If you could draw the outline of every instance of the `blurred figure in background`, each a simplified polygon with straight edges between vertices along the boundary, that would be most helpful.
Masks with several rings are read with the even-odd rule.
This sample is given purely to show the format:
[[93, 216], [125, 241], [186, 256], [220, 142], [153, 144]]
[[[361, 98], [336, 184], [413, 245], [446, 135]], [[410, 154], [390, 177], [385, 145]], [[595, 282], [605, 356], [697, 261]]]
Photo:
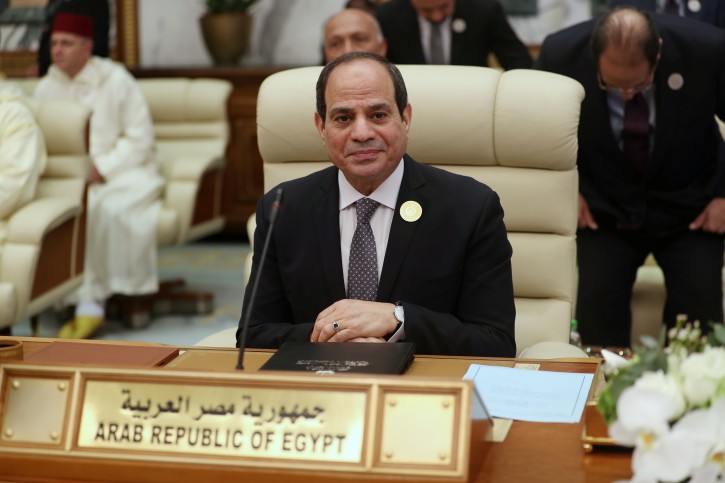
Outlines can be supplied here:
[[395, 64], [443, 64], [489, 66], [489, 54], [494, 54], [503, 69], [531, 68], [532, 59], [527, 48], [521, 41], [508, 23], [501, 4], [494, 0], [392, 0], [379, 6], [377, 15], [385, 38], [388, 43], [388, 59]]
[[673, 15], [654, 15], [629, 7], [617, 7], [594, 22], [586, 22], [549, 36], [543, 44], [536, 67], [571, 77], [583, 84], [586, 94], [580, 115], [578, 160], [579, 180], [579, 229], [577, 235], [579, 283], [576, 317], [584, 344], [626, 347], [630, 345], [632, 290], [637, 271], [651, 252], [664, 272], [667, 296], [663, 321], [672, 328], [678, 314], [687, 314], [690, 320], [699, 320], [704, 324], [723, 321], [722, 267], [725, 224], [725, 172], [724, 145], [714, 115], [725, 116], [725, 30]]
[[375, 17], [362, 9], [351, 8], [346, 9], [330, 17], [325, 25], [323, 50], [324, 54], [324, 62], [327, 63], [348, 52], [359, 51], [370, 52], [385, 56], [387, 49], [387, 45], [379, 25]]
[[725, 1], [721, 0], [610, 0], [610, 5], [613, 7], [620, 5], [630, 5], [646, 11], [676, 15], [690, 18], [714, 25], [721, 28], [725, 28]]
[[49, 0], [45, 9], [46, 18], [37, 53], [37, 72], [29, 73], [41, 76], [45, 75], [51, 63], [51, 31], [56, 14], [63, 12], [75, 13], [90, 16], [93, 22], [93, 55], [103, 57], [109, 57], [109, 39], [110, 17], [108, 0]]
[[153, 151], [154, 137], [150, 112], [139, 86], [124, 66], [110, 60], [92, 56], [92, 20], [88, 16], [59, 12], [54, 21], [51, 39], [53, 64], [36, 89], [36, 97], [40, 99], [69, 99], [81, 102], [92, 110], [90, 125], [90, 152], [92, 161], [87, 200], [87, 230], [84, 281], [78, 293], [75, 318], [64, 325], [57, 336], [63, 338], [89, 338], [103, 322], [105, 314], [105, 302], [112, 294], [139, 295], [157, 292], [158, 287], [155, 232], [163, 181], [159, 174]]

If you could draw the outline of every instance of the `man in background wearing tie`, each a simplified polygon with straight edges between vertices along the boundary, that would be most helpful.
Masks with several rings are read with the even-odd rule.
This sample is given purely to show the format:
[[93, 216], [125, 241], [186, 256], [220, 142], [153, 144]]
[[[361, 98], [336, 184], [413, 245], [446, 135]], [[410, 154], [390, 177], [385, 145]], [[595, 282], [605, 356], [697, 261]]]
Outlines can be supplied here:
[[580, 118], [578, 165], [580, 180], [578, 249], [579, 281], [577, 316], [583, 343], [629, 347], [631, 319], [630, 303], [636, 271], [651, 252], [665, 274], [667, 293], [664, 321], [672, 327], [678, 314], [687, 314], [691, 320], [699, 319], [704, 325], [723, 320], [722, 272], [725, 223], [725, 189], [723, 141], [713, 116], [725, 116], [725, 31], [673, 15], [652, 15], [630, 7], [619, 7], [605, 13], [597, 22], [585, 22], [554, 34], [545, 39], [536, 67], [569, 76], [581, 82], [586, 91]]
[[[262, 198], [257, 208], [252, 279], [263, 269], [249, 327], [249, 347], [277, 348], [286, 341], [341, 342], [349, 341], [390, 343], [400, 340], [415, 342], [417, 353], [511, 357], [515, 355], [513, 291], [511, 265], [512, 251], [503, 221], [503, 211], [496, 193], [477, 181], [416, 162], [406, 154], [411, 115], [405, 84], [399, 70], [383, 57], [372, 53], [355, 52], [342, 55], [324, 67], [317, 83], [316, 126], [333, 166], [281, 185], [285, 199], [276, 221], [264, 266], [260, 254], [270, 225], [269, 214], [276, 188]], [[249, 308], [252, 284], [247, 285], [243, 313]]]
[[496, 0], [392, 0], [378, 7], [377, 16], [388, 44], [387, 58], [395, 64], [442, 64], [489, 66], [489, 54], [493, 53], [503, 69], [531, 68], [532, 60], [528, 50], [517, 36], [509, 24], [502, 7]]

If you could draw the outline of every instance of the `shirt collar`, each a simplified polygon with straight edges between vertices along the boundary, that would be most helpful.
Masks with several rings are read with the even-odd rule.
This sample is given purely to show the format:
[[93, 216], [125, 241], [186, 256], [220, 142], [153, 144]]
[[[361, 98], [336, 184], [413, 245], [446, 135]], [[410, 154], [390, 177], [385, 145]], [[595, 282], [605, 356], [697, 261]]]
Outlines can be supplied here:
[[100, 86], [102, 79], [102, 73], [92, 56], [75, 77], [71, 78], [64, 72], [55, 65], [51, 65], [49, 72], [55, 77], [59, 78], [65, 81], [80, 84], [84, 84], [92, 86]]
[[[404, 171], [404, 163], [401, 159], [397, 167], [385, 181], [372, 193], [366, 197], [372, 199], [393, 210], [395, 209]], [[365, 196], [358, 192], [348, 181], [341, 170], [338, 170], [338, 181], [340, 196], [339, 205], [339, 209], [343, 210]]]

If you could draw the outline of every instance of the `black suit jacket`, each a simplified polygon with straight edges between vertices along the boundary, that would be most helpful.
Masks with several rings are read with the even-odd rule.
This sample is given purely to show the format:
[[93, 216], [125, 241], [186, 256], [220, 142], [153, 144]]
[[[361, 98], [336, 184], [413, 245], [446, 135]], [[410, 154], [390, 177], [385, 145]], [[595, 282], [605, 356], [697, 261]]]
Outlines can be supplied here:
[[[402, 301], [405, 311], [405, 340], [415, 342], [417, 353], [510, 357], [515, 355], [514, 322], [515, 315], [510, 257], [513, 252], [507, 238], [499, 198], [491, 189], [475, 180], [415, 162], [406, 155], [403, 176], [380, 278], [377, 301], [386, 302]], [[252, 314], [247, 347], [277, 348], [287, 340], [308, 341], [317, 315], [336, 301], [346, 298], [340, 246], [338, 169], [331, 167], [300, 179], [283, 183], [284, 201], [275, 225]], [[243, 314], [249, 305], [252, 282], [260, 266], [260, 255], [269, 226], [268, 212], [273, 199], [273, 190], [258, 203], [252, 274], [245, 294]], [[422, 217], [416, 222], [405, 222], [399, 214], [400, 205], [409, 200], [417, 201], [422, 206]]]
[[[721, 28], [725, 28], [725, 2], [722, 0], [700, 0], [696, 3], [699, 5], [699, 10], [695, 11], [690, 8], [693, 4], [687, 1], [684, 2], [684, 12], [686, 17], [702, 21], [717, 26]], [[627, 5], [631, 5], [646, 11], [655, 12], [657, 9], [657, 0], [610, 0], [610, 6]]]
[[581, 82], [586, 91], [580, 116], [578, 164], [580, 176], [580, 191], [588, 201], [593, 215], [600, 225], [617, 227], [638, 226], [645, 222], [661, 235], [685, 230], [714, 196], [725, 196], [723, 142], [713, 115], [725, 118], [725, 39], [723, 30], [691, 20], [669, 15], [653, 15], [663, 41], [661, 58], [654, 77], [656, 113], [654, 146], [643, 181], [636, 182], [632, 167], [617, 144], [611, 126], [606, 93], [598, 87], [597, 68], [589, 48], [589, 41], [593, 26], [592, 21], [579, 24], [549, 36], [545, 40], [535, 67], [569, 76]]
[[[488, 57], [492, 51], [504, 69], [527, 68], [532, 67], [532, 60], [527, 48], [522, 43], [510, 26], [501, 5], [495, 0], [456, 0], [456, 5], [451, 24], [452, 25], [458, 20], [465, 22], [465, 29], [461, 32], [452, 31], [450, 61], [452, 65], [488, 66]], [[392, 0], [378, 7], [377, 16], [388, 45], [387, 56], [390, 61], [397, 64], [427, 64], [420, 38], [420, 32], [417, 14], [409, 0]]]

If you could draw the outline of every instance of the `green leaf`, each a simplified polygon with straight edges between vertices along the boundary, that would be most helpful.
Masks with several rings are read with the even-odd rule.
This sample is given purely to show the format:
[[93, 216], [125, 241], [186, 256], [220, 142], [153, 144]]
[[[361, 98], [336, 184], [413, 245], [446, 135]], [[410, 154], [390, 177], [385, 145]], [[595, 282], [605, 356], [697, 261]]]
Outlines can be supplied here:
[[711, 332], [708, 338], [708, 342], [710, 346], [717, 347], [721, 347], [725, 346], [725, 325], [721, 324], [713, 324]]

